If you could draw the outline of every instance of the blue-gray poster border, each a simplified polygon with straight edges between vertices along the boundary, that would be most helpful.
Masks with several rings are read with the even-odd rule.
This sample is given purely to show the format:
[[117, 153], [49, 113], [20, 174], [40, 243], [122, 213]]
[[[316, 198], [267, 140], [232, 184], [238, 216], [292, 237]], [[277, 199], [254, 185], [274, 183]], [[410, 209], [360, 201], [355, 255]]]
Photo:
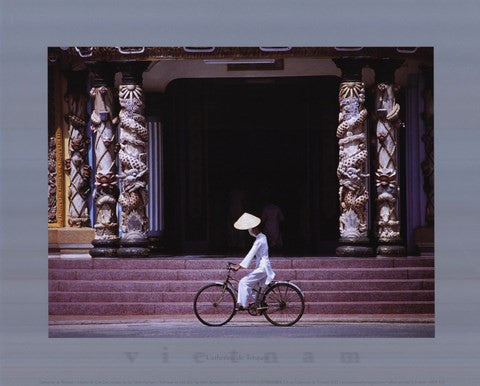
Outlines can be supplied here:
[[[0, 385], [83, 384], [363, 384], [367, 385], [414, 384], [475, 385], [480, 378], [479, 312], [480, 274], [478, 243], [480, 227], [477, 198], [480, 187], [479, 110], [480, 60], [478, 38], [480, 30], [478, 1], [322, 1], [130, 1], [113, 0], [76, 2], [17, 0], [0, 0], [0, 228], [1, 326]], [[401, 46], [434, 46], [435, 87], [436, 325], [436, 338], [357, 339], [337, 338], [291, 339], [49, 339], [47, 324], [47, 229], [46, 225], [47, 73], [47, 46], [81, 46]]]

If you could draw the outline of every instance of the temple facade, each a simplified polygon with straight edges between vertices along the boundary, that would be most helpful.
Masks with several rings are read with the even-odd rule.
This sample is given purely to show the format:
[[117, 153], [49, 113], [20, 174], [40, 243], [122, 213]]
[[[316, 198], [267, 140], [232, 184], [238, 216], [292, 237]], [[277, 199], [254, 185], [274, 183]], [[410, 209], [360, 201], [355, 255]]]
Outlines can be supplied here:
[[392, 257], [433, 254], [434, 213], [433, 48], [421, 47], [66, 47], [50, 47], [48, 53], [48, 225], [49, 256], [110, 257], [114, 258], [204, 255], [212, 257], [243, 254], [250, 243], [249, 237], [233, 230], [233, 222], [245, 211], [266, 219], [272, 212], [276, 244], [274, 253], [285, 256]]

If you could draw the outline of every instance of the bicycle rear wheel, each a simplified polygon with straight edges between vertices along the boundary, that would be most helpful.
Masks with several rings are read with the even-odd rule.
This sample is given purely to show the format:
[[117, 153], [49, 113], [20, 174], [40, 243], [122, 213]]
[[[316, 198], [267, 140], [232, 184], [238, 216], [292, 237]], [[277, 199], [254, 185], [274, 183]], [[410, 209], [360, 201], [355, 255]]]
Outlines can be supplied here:
[[268, 289], [265, 294], [263, 300], [267, 308], [264, 314], [265, 318], [271, 323], [276, 326], [291, 326], [300, 320], [305, 308], [304, 299], [303, 295], [296, 286], [288, 283], [277, 283]]
[[194, 312], [200, 322], [208, 326], [222, 326], [231, 320], [235, 312], [235, 298], [233, 293], [230, 288], [225, 287], [221, 284], [208, 284], [200, 289], [196, 295], [194, 301]]

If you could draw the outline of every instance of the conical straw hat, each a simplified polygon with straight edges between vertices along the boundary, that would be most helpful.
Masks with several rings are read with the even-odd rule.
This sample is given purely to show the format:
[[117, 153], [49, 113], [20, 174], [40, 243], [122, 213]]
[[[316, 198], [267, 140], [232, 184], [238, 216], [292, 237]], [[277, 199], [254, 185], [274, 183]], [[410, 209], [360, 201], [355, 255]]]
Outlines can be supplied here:
[[248, 213], [245, 213], [235, 222], [234, 227], [239, 230], [246, 230], [251, 229], [257, 226], [261, 223], [261, 219]]

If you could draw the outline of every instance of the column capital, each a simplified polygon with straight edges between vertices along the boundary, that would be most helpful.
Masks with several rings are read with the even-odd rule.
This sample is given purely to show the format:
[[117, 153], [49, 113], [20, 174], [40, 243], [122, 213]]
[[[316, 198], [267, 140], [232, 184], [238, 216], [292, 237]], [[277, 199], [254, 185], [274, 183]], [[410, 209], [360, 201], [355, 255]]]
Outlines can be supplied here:
[[366, 66], [368, 62], [365, 58], [361, 57], [345, 57], [343, 58], [338, 58], [333, 60], [337, 67], [341, 69], [342, 74], [341, 76], [343, 82], [349, 81], [362, 82], [362, 68]]
[[104, 86], [109, 87], [113, 87], [114, 83], [115, 74], [117, 70], [113, 64], [108, 62], [96, 62], [87, 64], [87, 67], [93, 75], [93, 87], [99, 87]]
[[143, 72], [148, 68], [150, 62], [142, 61], [135, 61], [133, 62], [123, 62], [118, 64], [118, 68], [122, 75], [122, 84], [127, 85], [141, 85], [142, 83]]
[[375, 83], [382, 83], [393, 84], [395, 79], [395, 72], [405, 61], [401, 59], [397, 59], [383, 58], [381, 59], [374, 59], [369, 62], [369, 66], [374, 70], [375, 74]]

